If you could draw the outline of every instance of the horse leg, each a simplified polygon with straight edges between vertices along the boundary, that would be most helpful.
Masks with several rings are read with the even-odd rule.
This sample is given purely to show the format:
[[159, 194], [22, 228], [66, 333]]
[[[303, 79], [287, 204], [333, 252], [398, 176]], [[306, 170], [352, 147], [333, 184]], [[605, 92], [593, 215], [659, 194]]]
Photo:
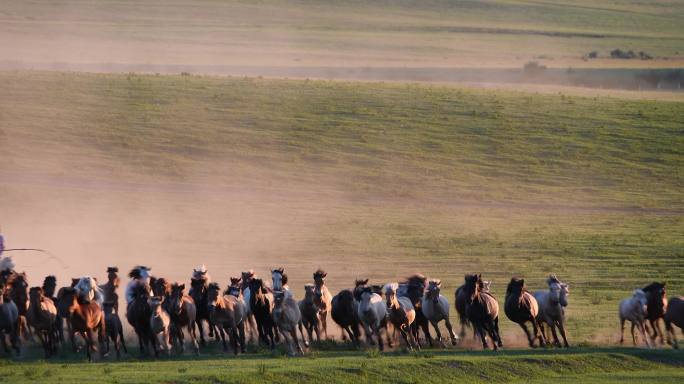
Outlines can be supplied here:
[[556, 331], [556, 327], [555, 322], [551, 322], [553, 323], [549, 324], [549, 328], [551, 328], [552, 335], [554, 340], [554, 346], [559, 347], [560, 347], [560, 342], [557, 335]]
[[409, 340], [408, 332], [409, 334], [410, 332], [410, 328], [407, 332], [406, 328], [409, 328], [409, 326], [403, 326], [399, 328], [400, 330], [400, 332], [408, 350], [411, 351], [413, 351], [413, 347]]
[[298, 340], [298, 338], [296, 332], [296, 328], [292, 327], [291, 334], [292, 339], [295, 347], [296, 347], [296, 352], [302, 355], [304, 354], [303, 350]]
[[240, 349], [241, 353], [245, 353], [246, 352], [246, 348], [245, 344], [246, 340], [245, 331], [245, 325], [244, 321], [239, 324], [238, 329], [239, 335]]
[[118, 324], [118, 339], [120, 340], [121, 346], [126, 354], [128, 354], [128, 350], [127, 349], [123, 332], [123, 328], [121, 324]]
[[[328, 311], [324, 311], [320, 313], [320, 324], [321, 330], [324, 335], [324, 337], [327, 341], [328, 337], [327, 330], [327, 317]], [[320, 339], [317, 331], [317, 336], [320, 342]]]
[[[373, 329], [374, 333], [376, 333], [378, 341], [378, 346], [380, 351], [382, 351], [384, 350], [384, 346], [382, 338], [381, 329], [384, 327], [380, 326], [376, 326], [374, 330]], [[387, 332], [386, 331], [388, 340], [389, 342], [389, 333]]]
[[[319, 343], [321, 340], [321, 325], [318, 318], [317, 317], [315, 324], [312, 325], [313, 330], [316, 335], [316, 339]], [[327, 339], [327, 334], [326, 332], [325, 339]]]
[[363, 325], [366, 338], [368, 344], [372, 346], [376, 345], [375, 344], [375, 342], [373, 339], [373, 334], [370, 328], [367, 324], [364, 323]]
[[[310, 342], [314, 341], [312, 339], [312, 336], [308, 327], [309, 326], [304, 327], [303, 325], [303, 321], [301, 319], [299, 323], [298, 322], [298, 327], [299, 331], [302, 336], [303, 342], [305, 347], [309, 347], [310, 343]], [[306, 340], [303, 328], [306, 328], [307, 332], [308, 334], [309, 332], [309, 341]]]
[[484, 330], [481, 325], [477, 325], [473, 324], [475, 334], [479, 336], [481, 340], [483, 347], [484, 350], [488, 350], [489, 348]]
[[566, 335], [564, 322], [565, 321], [562, 320], [558, 321], [557, 326], [561, 335], [563, 342], [565, 348], [569, 348], [569, 344], [568, 344]]
[[445, 320], [445, 324], [449, 334], [453, 346], [457, 345], [458, 339], [455, 333], [448, 317], [447, 315], [444, 319]]
[[665, 343], [664, 334], [660, 324], [660, 319], [656, 319], [655, 322], [655, 327], [660, 338], [660, 343], [663, 344]]
[[637, 325], [637, 326], [648, 348], [651, 348], [651, 344], [650, 344], [648, 336], [646, 334], [645, 327], [643, 322], [642, 322]]
[[442, 348], [446, 348], [446, 345], [443, 340], [442, 337], [441, 333], [439, 329], [439, 325], [437, 321], [433, 320], [429, 320], [432, 325], [435, 331], [436, 336], [436, 340], [439, 342], [442, 347]]
[[539, 347], [544, 347], [547, 343], [544, 332], [544, 328], [542, 322], [536, 318], [534, 320], [533, 318], [533, 323], [537, 329], [534, 333], [537, 333], [537, 337], [539, 342]]
[[[194, 326], [193, 322], [190, 322], [187, 327], [188, 327], [188, 331], [192, 344], [194, 352], [197, 356], [200, 353], [199, 348], [195, 326]], [[179, 336], [181, 348], [181, 351], [185, 350], [184, 349], [184, 334], [181, 327], [180, 329], [179, 327]]]
[[618, 342], [622, 345], [624, 342], [624, 332], [625, 324], [625, 320], [621, 315], [620, 320], [620, 342]]
[[636, 346], [637, 341], [636, 340], [635, 332], [634, 331], [636, 326], [634, 322], [631, 322], [631, 333], [633, 341], [633, 345]]
[[196, 318], [196, 323], [199, 333], [200, 340], [200, 344], [202, 347], [206, 346], [206, 341], [204, 337], [203, 320], [198, 318], [197, 320]]
[[[528, 340], [528, 343], [531, 348], [534, 348], [534, 339], [529, 330], [525, 322], [520, 322], [522, 323], [518, 323], [525, 333]], [[536, 326], [534, 326], [534, 330], [536, 334]]]

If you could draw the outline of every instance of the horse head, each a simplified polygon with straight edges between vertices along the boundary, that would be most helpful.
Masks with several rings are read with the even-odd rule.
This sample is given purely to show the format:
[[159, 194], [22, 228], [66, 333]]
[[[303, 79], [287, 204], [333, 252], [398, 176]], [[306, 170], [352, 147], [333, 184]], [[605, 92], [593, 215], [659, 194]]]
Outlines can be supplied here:
[[181, 302], [184, 296], [185, 284], [173, 283], [170, 287], [170, 292], [167, 307], [168, 305], [168, 310], [172, 313], [180, 313], [181, 309]]
[[507, 287], [506, 296], [508, 296], [512, 294], [519, 295], [526, 289], [526, 287], [524, 279], [521, 279], [517, 277], [513, 277], [509, 283]]
[[210, 283], [207, 287], [207, 307], [210, 312], [214, 311], [216, 307], [220, 293], [220, 287], [218, 283]]
[[467, 301], [472, 303], [476, 298], [479, 294], [481, 289], [481, 275], [468, 274], [464, 277], [465, 282], [463, 290], [467, 297]]
[[428, 299], [432, 300], [435, 304], [438, 300], [440, 295], [441, 285], [441, 281], [439, 280], [431, 280], [428, 282], [428, 286], [425, 295]]
[[319, 268], [318, 270], [313, 273], [313, 277], [314, 281], [317, 286], [321, 286], [325, 284], [325, 279], [327, 275], [327, 273], [321, 269]]
[[393, 282], [395, 283], [389, 283], [384, 286], [382, 290], [384, 293], [386, 300], [387, 307], [389, 308], [396, 304], [397, 298], [397, 292], [399, 287], [399, 283]]
[[43, 301], [44, 294], [44, 291], [42, 287], [31, 287], [29, 291], [29, 299], [31, 303], [31, 305], [39, 305], [37, 304]]
[[57, 285], [57, 281], [55, 276], [54, 275], [50, 275], [45, 277], [42, 287], [44, 291], [44, 294], [49, 297], [54, 297]]
[[316, 286], [313, 284], [308, 283], [304, 285], [305, 294], [304, 301], [309, 302], [313, 301], [316, 296]]
[[230, 286], [226, 289], [225, 294], [231, 295], [237, 298], [239, 298], [242, 293], [242, 288], [241, 290], [242, 284], [241, 285], [242, 279], [238, 277], [239, 278], [230, 277]]
[[150, 285], [154, 295], [157, 296], [166, 296], [170, 294], [171, 287], [169, 282], [164, 278], [160, 278], [150, 277]]
[[279, 291], [285, 289], [283, 288], [287, 283], [287, 276], [284, 272], [284, 268], [281, 268], [283, 267], [272, 270], [272, 278], [273, 284], [272, 286], [274, 290]]

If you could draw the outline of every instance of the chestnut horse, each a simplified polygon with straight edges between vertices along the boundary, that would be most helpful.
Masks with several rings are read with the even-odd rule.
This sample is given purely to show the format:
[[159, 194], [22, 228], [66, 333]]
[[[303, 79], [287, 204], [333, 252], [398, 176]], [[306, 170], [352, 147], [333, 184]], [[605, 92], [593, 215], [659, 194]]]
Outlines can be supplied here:
[[238, 345], [243, 354], [245, 350], [244, 315], [244, 304], [232, 295], [222, 295], [218, 283], [210, 283], [207, 288], [208, 309], [211, 321], [218, 327], [219, 334], [223, 344], [224, 351], [227, 351], [226, 337], [226, 333], [233, 348], [234, 355], [238, 355]]
[[[84, 339], [86, 343], [86, 352], [89, 361], [92, 361], [92, 352], [98, 352], [98, 343], [104, 343], [105, 339], [105, 325], [103, 312], [99, 304], [93, 300], [88, 302], [80, 299], [78, 291], [74, 288], [65, 288], [64, 295], [65, 302], [70, 302], [68, 310], [71, 327], [70, 338], [73, 347], [75, 344], [75, 337], [76, 333], [80, 334]], [[100, 348], [101, 353], [105, 348]], [[94, 338], [97, 334], [97, 340]]]

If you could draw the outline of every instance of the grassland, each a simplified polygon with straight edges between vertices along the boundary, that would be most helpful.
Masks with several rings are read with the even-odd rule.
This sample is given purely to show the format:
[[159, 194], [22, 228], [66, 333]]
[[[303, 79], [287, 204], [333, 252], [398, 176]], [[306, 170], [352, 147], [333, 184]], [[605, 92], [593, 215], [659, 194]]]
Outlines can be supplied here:
[[[681, 293], [684, 286], [683, 149], [684, 103], [476, 90], [455, 87], [181, 76], [106, 75], [40, 72], [4, 72], [0, 74], [0, 148], [3, 231], [12, 243], [45, 247], [66, 260], [69, 270], [26, 254], [19, 262], [35, 280], [48, 273], [57, 273], [62, 282], [72, 275], [95, 274], [114, 262], [123, 268], [138, 263], [151, 264], [157, 274], [184, 281], [195, 264], [206, 263], [219, 282], [249, 267], [263, 274], [274, 265], [286, 265], [294, 287], [301, 287], [318, 265], [329, 270], [332, 290], [347, 287], [356, 276], [390, 282], [417, 270], [442, 279], [447, 298], [466, 272], [479, 271], [494, 280], [494, 292], [501, 296], [511, 275], [525, 276], [531, 289], [541, 289], [546, 275], [556, 273], [571, 284], [570, 331], [572, 344], [613, 344], [617, 339], [616, 305], [634, 289], [655, 279], [667, 281], [671, 294]], [[510, 345], [520, 345], [520, 331], [504, 320], [504, 333]]]
[[[200, 73], [204, 65], [362, 66], [457, 67], [520, 67], [528, 60], [539, 60], [552, 67], [681, 67], [684, 52], [683, 3], [677, 0], [649, 1], [611, 0], [563, 2], [555, 0], [415, 1], [384, 0], [376, 1], [247, 1], [123, 1], [59, 0], [55, 1], [16, 2], [4, 4], [0, 17], [0, 60], [18, 61], [37, 66], [41, 63], [96, 64], [106, 72], [109, 64], [123, 63], [156, 65], [159, 72], [168, 64], [194, 65]], [[649, 61], [600, 60], [585, 62], [581, 58], [589, 52], [597, 50], [604, 59], [615, 48], [647, 52], [657, 58]]]
[[683, 377], [684, 356], [676, 351], [650, 351], [634, 349], [594, 349], [584, 348], [561, 352], [537, 351], [477, 352], [429, 351], [412, 354], [396, 353], [383, 354], [343, 351], [314, 352], [303, 358], [285, 358], [280, 355], [256, 354], [237, 358], [212, 354], [199, 357], [169, 358], [155, 361], [143, 360], [126, 360], [115, 363], [82, 364], [82, 360], [66, 359], [28, 362], [0, 361], [0, 374], [5, 380], [18, 383], [51, 382], [149, 383], [154, 382], [189, 383], [290, 383], [311, 382], [350, 383], [384, 383], [501, 382], [540, 383], [549, 381], [560, 382], [614, 383], [645, 382], [678, 383]]

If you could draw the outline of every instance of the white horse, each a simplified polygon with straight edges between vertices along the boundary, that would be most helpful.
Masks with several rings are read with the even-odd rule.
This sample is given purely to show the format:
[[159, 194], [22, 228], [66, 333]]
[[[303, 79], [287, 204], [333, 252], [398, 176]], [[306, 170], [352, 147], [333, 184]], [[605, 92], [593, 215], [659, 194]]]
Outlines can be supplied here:
[[360, 298], [358, 309], [358, 316], [361, 321], [368, 340], [369, 344], [374, 345], [372, 338], [373, 334], [377, 337], [379, 349], [382, 351], [384, 347], [381, 335], [381, 329], [386, 328], [387, 308], [381, 296], [372, 292], [370, 287], [366, 286], [364, 287], [358, 287]]
[[442, 346], [446, 347], [439, 329], [439, 322], [444, 321], [453, 345], [457, 344], [458, 338], [454, 332], [449, 319], [449, 303], [445, 296], [440, 294], [441, 282], [440, 280], [430, 280], [426, 291], [422, 299], [422, 310], [423, 314], [430, 322], [435, 330], [438, 339]]
[[647, 312], [647, 297], [645, 291], [638, 289], [633, 292], [632, 297], [622, 300], [619, 306], [619, 312], [621, 331], [620, 344], [623, 344], [624, 340], [624, 329], [625, 321], [628, 320], [631, 322], [631, 332], [634, 345], [636, 345], [636, 337], [634, 331], [635, 327], [638, 328], [648, 348], [651, 347], [649, 340], [645, 332], [645, 321]]
[[87, 302], [94, 301], [102, 308], [104, 300], [104, 295], [102, 290], [99, 286], [94, 278], [89, 276], [85, 276], [80, 278], [78, 282], [74, 287], [79, 297]]
[[[539, 311], [537, 317], [540, 321], [542, 335], [545, 331], [542, 324], [546, 323], [549, 327], [553, 336], [555, 346], [561, 346], [555, 329], [558, 328], [566, 348], [569, 348], [565, 330], [565, 308], [568, 304], [567, 298], [569, 295], [569, 285], [561, 282], [555, 275], [551, 275], [547, 280], [549, 291], [536, 291], [533, 295], [539, 306]], [[549, 339], [548, 335], [544, 335], [547, 342]]]

